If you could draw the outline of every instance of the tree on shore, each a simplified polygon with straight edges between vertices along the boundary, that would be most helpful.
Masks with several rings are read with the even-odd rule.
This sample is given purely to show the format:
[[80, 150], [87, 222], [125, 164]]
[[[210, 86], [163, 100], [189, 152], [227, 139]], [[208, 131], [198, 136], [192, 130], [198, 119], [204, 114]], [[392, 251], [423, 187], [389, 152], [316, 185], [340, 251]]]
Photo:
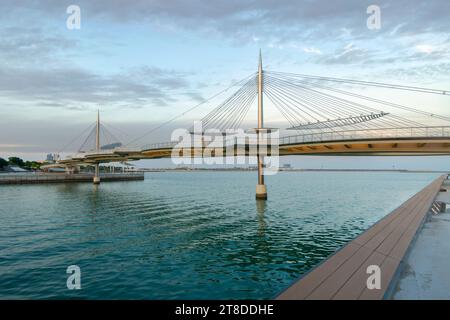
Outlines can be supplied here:
[[36, 161], [25, 161], [22, 159], [18, 157], [10, 157], [9, 156], [8, 161], [2, 158], [0, 158], [0, 169], [1, 169], [9, 165], [18, 167], [29, 170], [36, 170], [40, 169], [41, 163], [40, 163]]
[[25, 166], [25, 164], [23, 160], [21, 158], [17, 157], [9, 157], [8, 159], [9, 165], [14, 166], [21, 167], [21, 168]]
[[0, 158], [0, 168], [3, 168], [7, 166], [8, 165], [8, 161], [4, 160], [6, 159]]
[[32, 169], [35, 170], [40, 169], [41, 164], [35, 161], [26, 161], [23, 168], [30, 170]]

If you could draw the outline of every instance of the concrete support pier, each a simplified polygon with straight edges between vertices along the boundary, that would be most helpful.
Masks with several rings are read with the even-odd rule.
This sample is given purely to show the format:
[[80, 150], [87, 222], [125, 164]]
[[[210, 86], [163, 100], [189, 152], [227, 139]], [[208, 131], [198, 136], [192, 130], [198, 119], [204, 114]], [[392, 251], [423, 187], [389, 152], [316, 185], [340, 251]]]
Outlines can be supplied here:
[[96, 184], [100, 184], [99, 166], [98, 162], [95, 166], [95, 173], [93, 179], [93, 183]]
[[263, 158], [262, 156], [258, 156], [258, 183], [256, 186], [256, 199], [259, 200], [267, 200], [267, 189], [265, 184], [264, 183], [264, 178], [263, 169], [264, 171], [263, 164]]
[[259, 200], [267, 200], [267, 192], [266, 185], [262, 184], [257, 184], [256, 187], [256, 199]]

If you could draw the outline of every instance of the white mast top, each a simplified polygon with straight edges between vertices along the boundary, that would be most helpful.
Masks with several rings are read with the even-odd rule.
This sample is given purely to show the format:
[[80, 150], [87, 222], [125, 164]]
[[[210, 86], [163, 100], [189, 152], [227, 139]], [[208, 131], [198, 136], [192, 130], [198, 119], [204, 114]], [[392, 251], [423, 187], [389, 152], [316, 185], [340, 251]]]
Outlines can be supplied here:
[[263, 76], [262, 61], [262, 57], [261, 48], [260, 51], [259, 57], [258, 76], [258, 128], [260, 129], [264, 127], [263, 122]]

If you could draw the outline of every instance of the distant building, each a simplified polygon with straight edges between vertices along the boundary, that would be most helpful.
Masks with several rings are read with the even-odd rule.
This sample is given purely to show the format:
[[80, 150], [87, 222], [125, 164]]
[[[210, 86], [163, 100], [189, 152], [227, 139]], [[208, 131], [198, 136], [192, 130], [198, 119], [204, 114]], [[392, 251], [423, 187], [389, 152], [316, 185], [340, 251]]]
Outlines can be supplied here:
[[59, 154], [54, 154], [48, 153], [50, 154], [47, 154], [46, 158], [46, 162], [51, 163], [53, 163], [57, 161], [58, 159], [59, 161]]

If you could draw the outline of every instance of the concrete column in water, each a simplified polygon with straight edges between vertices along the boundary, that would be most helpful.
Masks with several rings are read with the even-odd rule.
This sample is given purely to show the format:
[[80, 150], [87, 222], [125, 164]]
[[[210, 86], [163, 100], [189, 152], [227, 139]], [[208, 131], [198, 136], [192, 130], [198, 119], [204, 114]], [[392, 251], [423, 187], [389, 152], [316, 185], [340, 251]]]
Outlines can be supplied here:
[[94, 185], [95, 184], [99, 184], [100, 182], [99, 168], [99, 164], [97, 163], [95, 166], [95, 172], [93, 180]]
[[258, 152], [257, 153], [258, 177], [258, 183], [256, 187], [256, 199], [267, 200], [267, 189], [264, 183], [264, 176], [263, 172], [264, 168], [263, 167], [264, 159], [263, 155], [259, 155], [259, 149], [260, 135], [262, 134], [262, 130], [264, 126], [263, 119], [263, 80], [262, 59], [261, 50], [259, 57], [258, 78], [257, 80], [258, 84], [258, 127], [256, 131], [257, 135]]

